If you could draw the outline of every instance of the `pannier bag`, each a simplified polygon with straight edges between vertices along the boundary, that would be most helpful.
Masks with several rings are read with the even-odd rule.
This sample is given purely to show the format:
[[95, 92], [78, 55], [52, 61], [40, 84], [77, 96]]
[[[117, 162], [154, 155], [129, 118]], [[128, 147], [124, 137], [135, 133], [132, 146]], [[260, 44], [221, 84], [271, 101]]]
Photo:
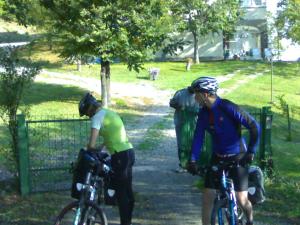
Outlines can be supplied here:
[[104, 180], [104, 203], [107, 205], [111, 205], [113, 206], [117, 204], [115, 188], [113, 185], [112, 180], [111, 181], [110, 177], [106, 177]]
[[265, 197], [264, 180], [263, 173], [259, 167], [255, 166], [250, 166], [248, 171], [249, 175], [248, 182], [248, 198], [252, 204], [256, 204], [261, 203], [265, 201]]
[[71, 197], [78, 199], [80, 198], [80, 191], [77, 190], [76, 184], [79, 183], [83, 184], [85, 181], [86, 175], [88, 172], [90, 168], [88, 163], [86, 161], [84, 154], [86, 154], [86, 150], [82, 149], [81, 148], [78, 154], [77, 159], [72, 169], [73, 174], [71, 192]]

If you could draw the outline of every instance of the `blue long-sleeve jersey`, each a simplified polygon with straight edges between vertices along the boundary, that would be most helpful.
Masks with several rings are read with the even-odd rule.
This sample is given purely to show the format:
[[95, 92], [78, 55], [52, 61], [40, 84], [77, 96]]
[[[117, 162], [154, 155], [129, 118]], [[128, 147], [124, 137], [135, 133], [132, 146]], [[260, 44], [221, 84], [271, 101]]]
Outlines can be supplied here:
[[[207, 131], [211, 134], [212, 138], [212, 149], [213, 153], [222, 154], [220, 155], [235, 154], [241, 152], [241, 144], [244, 145], [246, 151], [251, 153], [255, 153], [259, 138], [259, 126], [252, 116], [251, 116], [246, 112], [241, 109], [235, 104], [228, 100], [217, 97], [216, 101], [214, 103], [210, 109], [206, 107], [200, 109], [198, 114], [198, 118], [193, 140], [192, 149], [191, 160], [194, 161], [199, 159], [204, 140], [205, 131]], [[249, 131], [250, 135], [249, 142], [246, 149], [245, 140], [241, 136], [240, 129], [242, 125]]]

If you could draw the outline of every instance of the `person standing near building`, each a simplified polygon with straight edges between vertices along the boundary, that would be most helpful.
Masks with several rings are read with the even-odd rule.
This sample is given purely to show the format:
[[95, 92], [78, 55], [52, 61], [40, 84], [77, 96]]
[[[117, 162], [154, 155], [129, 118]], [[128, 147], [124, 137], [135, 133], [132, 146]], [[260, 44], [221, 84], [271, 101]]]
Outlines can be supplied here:
[[[253, 225], [253, 214], [252, 205], [248, 198], [248, 169], [247, 165], [253, 161], [259, 138], [259, 126], [255, 120], [245, 111], [231, 101], [221, 98], [217, 95], [218, 83], [216, 79], [212, 77], [199, 77], [192, 85], [195, 95], [196, 100], [203, 108], [199, 111], [198, 118], [192, 145], [192, 151], [188, 168], [188, 171], [193, 174], [197, 173], [197, 166], [196, 161], [199, 159], [203, 145], [205, 130], [212, 136], [212, 150], [211, 165], [217, 165], [221, 161], [238, 161], [237, 165], [229, 170], [229, 177], [233, 180], [238, 202], [242, 208], [247, 218], [247, 225]], [[215, 197], [215, 191], [219, 186], [218, 178], [211, 168], [205, 173], [204, 183], [202, 215], [202, 221], [203, 225], [209, 225], [211, 212], [213, 207], [213, 201]], [[247, 145], [241, 134], [241, 126], [245, 127], [249, 133], [249, 141]]]
[[80, 116], [88, 116], [91, 120], [91, 132], [89, 142], [87, 146], [88, 151], [96, 151], [96, 142], [99, 135], [103, 137], [104, 145], [111, 155], [111, 164], [113, 172], [112, 185], [116, 192], [116, 196], [119, 210], [121, 225], [131, 225], [132, 215], [134, 204], [134, 199], [132, 187], [132, 169], [135, 159], [134, 151], [132, 145], [128, 140], [123, 122], [118, 114], [108, 109], [102, 107], [101, 102], [98, 102], [92, 94], [88, 93], [81, 99], [79, 106], [79, 112]]
[[199, 104], [195, 100], [195, 96], [193, 91], [191, 87], [187, 87], [177, 91], [171, 99], [170, 98], [169, 106], [175, 109], [174, 116], [174, 122], [176, 135], [178, 154], [179, 163], [179, 167], [175, 172], [183, 172], [186, 168], [188, 160], [190, 157], [190, 152], [191, 146], [189, 146], [192, 139], [197, 117], [197, 115], [199, 108]]

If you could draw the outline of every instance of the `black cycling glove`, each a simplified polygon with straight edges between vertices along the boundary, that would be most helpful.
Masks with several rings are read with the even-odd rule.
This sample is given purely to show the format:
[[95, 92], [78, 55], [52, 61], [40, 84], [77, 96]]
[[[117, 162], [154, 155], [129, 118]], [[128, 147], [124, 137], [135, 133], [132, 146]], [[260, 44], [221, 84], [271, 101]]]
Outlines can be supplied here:
[[244, 165], [246, 165], [251, 164], [254, 159], [254, 154], [249, 152], [250, 153], [247, 152], [241, 160], [241, 164]]

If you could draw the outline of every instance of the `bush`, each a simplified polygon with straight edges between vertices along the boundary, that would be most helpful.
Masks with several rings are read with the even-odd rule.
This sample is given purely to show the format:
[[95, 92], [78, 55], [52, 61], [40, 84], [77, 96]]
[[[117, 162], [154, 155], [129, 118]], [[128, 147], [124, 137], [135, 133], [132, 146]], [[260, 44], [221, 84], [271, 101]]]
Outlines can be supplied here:
[[36, 66], [29, 61], [25, 62], [21, 62], [18, 58], [17, 53], [17, 48], [12, 48], [8, 47], [0, 50], [0, 114], [3, 121], [7, 124], [11, 138], [10, 142], [12, 150], [13, 160], [15, 161], [15, 165], [17, 169], [19, 168], [18, 163], [17, 140], [17, 121], [16, 116], [21, 102], [23, 97], [23, 93], [26, 88], [28, 88], [33, 81], [34, 77], [38, 74], [39, 70], [38, 66]]

